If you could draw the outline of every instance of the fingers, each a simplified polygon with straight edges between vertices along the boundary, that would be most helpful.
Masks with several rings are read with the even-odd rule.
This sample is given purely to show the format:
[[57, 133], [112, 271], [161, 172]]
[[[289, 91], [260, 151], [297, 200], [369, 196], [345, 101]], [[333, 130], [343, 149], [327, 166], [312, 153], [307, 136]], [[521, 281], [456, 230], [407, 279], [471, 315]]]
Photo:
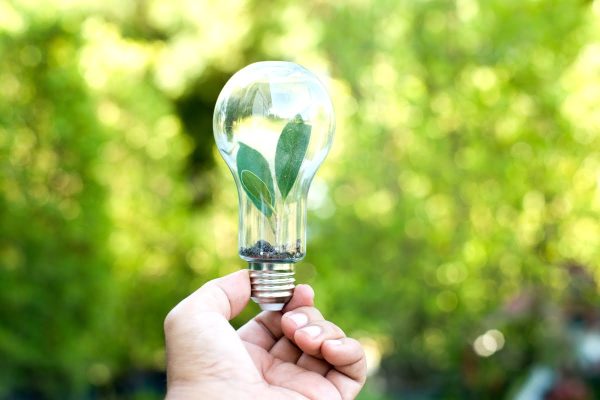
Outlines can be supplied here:
[[325, 320], [319, 310], [313, 307], [299, 307], [283, 315], [281, 323], [282, 329], [285, 336], [294, 343], [304, 354], [299, 355], [296, 364], [309, 370], [323, 375], [334, 384], [344, 399], [354, 399], [364, 384], [366, 377], [366, 360], [364, 352], [359, 342], [354, 339], [346, 337], [344, 333], [337, 325]]
[[[213, 318], [222, 319], [226, 322], [240, 313], [247, 303], [250, 297], [250, 286], [248, 270], [241, 270], [228, 275], [208, 282], [178, 304], [169, 312], [164, 321], [165, 331], [167, 335], [177, 328], [192, 324], [196, 327], [205, 328], [200, 330], [209, 333], [211, 327], [207, 322]], [[214, 315], [201, 317], [199, 315], [209, 313]]]
[[300, 328], [306, 325], [311, 321], [323, 321], [323, 316], [316, 308], [307, 306], [300, 306], [282, 316], [281, 321], [281, 327], [284, 337], [278, 340], [269, 351], [273, 357], [287, 362], [296, 363], [300, 357], [304, 349], [295, 342], [294, 336], [296, 331]]
[[307, 306], [311, 307], [314, 306], [314, 292], [313, 288], [309, 285], [305, 284], [301, 284], [296, 286], [294, 290], [293, 296], [281, 312], [284, 313], [291, 311], [300, 307]]
[[178, 313], [182, 309], [193, 309], [199, 312], [216, 312], [228, 320], [238, 315], [246, 305], [250, 297], [250, 282], [247, 270], [241, 270], [225, 276], [208, 282], [201, 287], [177, 305], [167, 316], [164, 324], [168, 324], [177, 319]]
[[295, 364], [301, 356], [302, 352], [297, 346], [286, 337], [282, 337], [281, 339], [277, 341], [269, 351], [269, 352], [273, 357], [282, 361], [291, 363]]
[[332, 366], [327, 362], [321, 359], [311, 356], [307, 354], [302, 354], [296, 363], [296, 365], [307, 370], [312, 371], [324, 376], [332, 369]]
[[283, 334], [281, 328], [281, 312], [263, 311], [238, 329], [238, 336], [244, 341], [258, 346], [268, 351]]
[[328, 321], [314, 321], [309, 324], [297, 330], [294, 335], [293, 339], [297, 346], [305, 353], [314, 357], [321, 358], [321, 346], [326, 340], [335, 339], [339, 339], [345, 337], [344, 332], [334, 324]]
[[330, 340], [325, 341], [321, 347], [321, 352], [325, 360], [335, 368], [326, 373], [326, 378], [334, 384], [342, 396], [342, 399], [354, 399], [360, 391], [366, 380], [366, 358], [363, 350], [359, 342], [351, 338], [340, 338], [342, 339]]
[[[324, 341], [328, 339], [335, 339], [345, 337], [344, 332], [334, 324], [328, 321], [322, 320], [318, 321], [312, 321], [295, 329], [291, 339], [287, 336], [279, 340], [273, 347], [270, 352], [274, 357], [287, 362], [297, 363], [301, 360], [304, 365], [317, 365], [313, 362], [306, 358], [302, 359], [301, 355], [312, 356], [311, 358], [322, 358], [320, 348]], [[292, 319], [296, 316], [289, 316]]]
[[341, 338], [346, 337], [344, 333], [337, 325], [325, 320], [319, 310], [313, 307], [299, 307], [293, 311], [285, 314], [282, 319], [282, 329], [286, 337], [291, 340], [305, 353], [314, 357], [321, 358], [320, 348], [324, 340]]
[[[282, 312], [262, 312], [247, 323], [238, 330], [239, 337], [246, 342], [254, 344], [269, 351], [283, 335], [281, 324]], [[292, 310], [306, 306], [312, 306], [314, 303], [314, 290], [308, 285], [298, 285], [295, 289], [292, 299], [286, 306], [284, 310]]]
[[325, 320], [320, 311], [314, 307], [310, 306], [303, 306], [295, 309], [284, 314], [280, 324], [284, 335], [289, 339], [293, 339], [296, 331], [297, 330], [308, 325], [312, 322]]
[[358, 381], [363, 381], [366, 375], [366, 360], [364, 352], [359, 342], [352, 338], [342, 338], [333, 340], [326, 340], [321, 347], [321, 352], [325, 360], [333, 366], [340, 372], [352, 379]]
[[169, 382], [178, 381], [192, 381], [213, 366], [212, 370], [227, 375], [233, 366], [245, 366], [251, 369], [254, 365], [238, 336], [228, 321], [242, 310], [250, 298], [250, 285], [248, 273], [245, 269], [209, 282], [181, 302], [169, 312], [164, 322], [167, 357], [167, 374]]

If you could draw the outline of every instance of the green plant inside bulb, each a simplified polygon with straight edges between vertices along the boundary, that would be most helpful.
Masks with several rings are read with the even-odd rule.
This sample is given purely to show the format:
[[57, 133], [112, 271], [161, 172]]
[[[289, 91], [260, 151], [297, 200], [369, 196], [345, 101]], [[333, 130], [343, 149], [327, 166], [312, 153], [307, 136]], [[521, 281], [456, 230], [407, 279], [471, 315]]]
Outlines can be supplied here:
[[[275, 178], [283, 203], [285, 201], [296, 180], [310, 140], [311, 126], [304, 122], [299, 114], [295, 119], [286, 124], [282, 131], [277, 144], [275, 156]], [[270, 221], [278, 218], [275, 206], [275, 195], [273, 181], [268, 163], [262, 154], [244, 143], [240, 143], [240, 147], [236, 160], [239, 177], [242, 187], [253, 203]], [[271, 225], [275, 234], [275, 226]]]

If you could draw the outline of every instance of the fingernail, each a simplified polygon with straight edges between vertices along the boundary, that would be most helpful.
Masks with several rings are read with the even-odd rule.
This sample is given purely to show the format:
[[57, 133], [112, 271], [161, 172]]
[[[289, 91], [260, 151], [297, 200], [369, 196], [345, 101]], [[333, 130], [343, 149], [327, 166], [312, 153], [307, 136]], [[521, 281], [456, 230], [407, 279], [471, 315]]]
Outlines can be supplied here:
[[312, 338], [315, 338], [320, 335], [321, 331], [321, 329], [319, 326], [313, 325], [312, 326], [308, 326], [299, 330], [307, 334]]
[[328, 343], [333, 346], [339, 346], [343, 344], [343, 341], [339, 339], [329, 339], [331, 340], [326, 340], [326, 343]]
[[292, 314], [287, 315], [295, 324], [297, 328], [304, 326], [308, 323], [308, 318], [305, 314], [301, 313], [296, 313]]

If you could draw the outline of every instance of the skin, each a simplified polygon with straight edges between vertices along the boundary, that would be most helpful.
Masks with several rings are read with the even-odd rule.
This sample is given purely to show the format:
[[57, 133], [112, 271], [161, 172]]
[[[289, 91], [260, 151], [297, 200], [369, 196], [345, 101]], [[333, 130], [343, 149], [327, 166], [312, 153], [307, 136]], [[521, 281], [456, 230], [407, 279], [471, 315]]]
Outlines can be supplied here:
[[340, 400], [355, 399], [366, 379], [366, 364], [364, 352], [358, 341], [347, 337], [341, 329], [331, 322], [326, 320], [314, 305], [314, 292], [309, 285], [297, 285], [292, 298], [282, 312], [261, 312], [236, 332], [228, 321], [239, 314], [250, 299], [250, 285], [248, 271], [242, 270], [207, 283], [180, 303], [169, 312], [164, 322], [167, 354], [167, 400], [201, 399], [251, 399]]

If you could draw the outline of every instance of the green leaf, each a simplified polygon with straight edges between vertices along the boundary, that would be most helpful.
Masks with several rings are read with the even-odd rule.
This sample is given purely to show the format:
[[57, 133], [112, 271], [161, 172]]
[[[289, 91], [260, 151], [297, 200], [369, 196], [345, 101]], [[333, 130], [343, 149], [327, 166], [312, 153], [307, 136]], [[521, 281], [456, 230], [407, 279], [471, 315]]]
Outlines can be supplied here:
[[[240, 142], [240, 148], [238, 151], [236, 159], [238, 173], [244, 190], [257, 208], [268, 217], [272, 216], [275, 197], [274, 193], [273, 181], [267, 160], [259, 152], [243, 143]], [[246, 186], [244, 183], [244, 178], [242, 175], [244, 171], [252, 173], [260, 182], [258, 184], [249, 174], [246, 178]], [[255, 189], [261, 182], [264, 185], [269, 196], [262, 194], [262, 190], [257, 192]], [[268, 205], [271, 207], [265, 207], [263, 199], [268, 199]], [[248, 188], [253, 188], [253, 192]]]
[[243, 170], [240, 175], [242, 186], [252, 201], [262, 213], [269, 217], [271, 216], [274, 210], [273, 207], [273, 199], [266, 184], [252, 172], [247, 170]]
[[304, 123], [299, 115], [295, 120], [291, 121], [284, 127], [279, 139], [276, 150], [275, 159], [275, 168], [276, 178], [279, 190], [284, 200], [286, 199], [296, 180], [300, 168], [308, 147], [312, 126]]

